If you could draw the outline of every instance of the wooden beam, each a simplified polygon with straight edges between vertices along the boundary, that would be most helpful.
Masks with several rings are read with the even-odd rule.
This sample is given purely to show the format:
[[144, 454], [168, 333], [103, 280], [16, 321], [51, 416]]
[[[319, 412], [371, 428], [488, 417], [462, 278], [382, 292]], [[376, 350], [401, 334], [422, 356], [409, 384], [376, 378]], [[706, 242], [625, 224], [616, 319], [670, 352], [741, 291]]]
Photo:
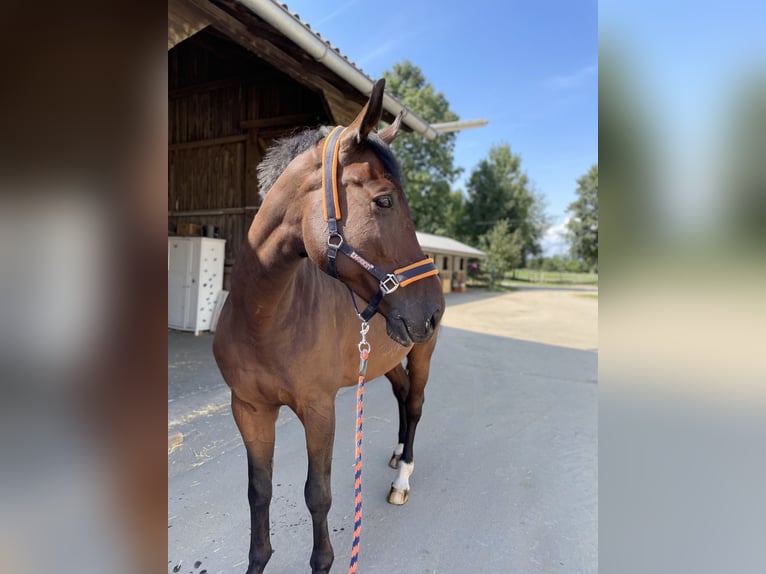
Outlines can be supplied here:
[[347, 99], [339, 99], [325, 94], [325, 101], [331, 112], [331, 116], [336, 124], [343, 125], [347, 125], [351, 123], [359, 112], [362, 106], [358, 105]]
[[198, 8], [182, 0], [169, 0], [167, 5], [168, 11], [168, 51], [176, 45], [203, 29], [209, 24], [209, 20], [205, 16]]
[[[237, 0], [216, 0], [217, 4], [226, 12], [233, 15], [247, 26], [254, 35], [294, 58], [300, 66], [301, 70], [307, 71], [318, 78], [338, 88], [347, 100], [357, 102], [359, 110], [366, 102], [368, 97], [323, 64], [319, 62], [289, 39], [281, 32], [266, 22], [249, 10], [242, 10]], [[336, 50], [330, 45], [327, 49]]]
[[259, 143], [259, 133], [257, 129], [249, 129], [248, 132], [245, 153], [245, 163], [244, 186], [242, 203], [245, 205], [252, 205], [260, 202], [260, 196], [258, 186], [257, 171], [257, 167], [261, 160], [261, 155]]
[[300, 125], [313, 125], [317, 123], [319, 119], [318, 113], [302, 113], [300, 114], [287, 115], [241, 121], [240, 125], [242, 129], [281, 127], [294, 127]]
[[168, 217], [186, 217], [209, 216], [232, 215], [237, 215], [244, 214], [248, 212], [257, 212], [259, 208], [258, 206], [244, 206], [246, 207], [230, 208], [206, 209], [179, 211], [168, 211]]
[[212, 81], [174, 89], [168, 91], [168, 98], [171, 100], [222, 88], [235, 87], [243, 86], [248, 80], [244, 77], [232, 77], [224, 79]]
[[[354, 91], [353, 95], [344, 93], [325, 79], [315, 72], [324, 66], [312, 61], [315, 65], [313, 70], [306, 66], [306, 62], [302, 62], [277, 47], [262, 34], [256, 34], [244, 24], [217, 6], [205, 0], [190, 0], [210, 21], [212, 26], [235, 42], [311, 89], [323, 93], [327, 100], [346, 101], [360, 97], [367, 99]], [[331, 118], [337, 122], [340, 118]]]
[[247, 141], [247, 136], [243, 134], [239, 135], [236, 135], [210, 139], [192, 141], [183, 143], [169, 144], [168, 147], [169, 151], [183, 150], [188, 149], [194, 149], [204, 147], [243, 142]]

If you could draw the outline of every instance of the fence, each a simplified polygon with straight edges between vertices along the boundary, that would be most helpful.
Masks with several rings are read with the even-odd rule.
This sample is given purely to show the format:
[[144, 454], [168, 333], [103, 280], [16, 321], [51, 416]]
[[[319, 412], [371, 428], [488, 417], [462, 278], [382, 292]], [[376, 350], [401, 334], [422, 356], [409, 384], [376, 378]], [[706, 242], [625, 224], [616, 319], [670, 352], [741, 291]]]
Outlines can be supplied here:
[[[564, 285], [585, 284], [598, 285], [598, 274], [594, 273], [582, 273], [534, 270], [530, 269], [517, 269], [506, 273], [502, 279], [495, 277], [495, 284], [507, 285], [511, 286], [516, 283], [551, 284]], [[467, 287], [489, 287], [490, 281], [490, 275], [489, 271], [479, 270], [467, 278]]]

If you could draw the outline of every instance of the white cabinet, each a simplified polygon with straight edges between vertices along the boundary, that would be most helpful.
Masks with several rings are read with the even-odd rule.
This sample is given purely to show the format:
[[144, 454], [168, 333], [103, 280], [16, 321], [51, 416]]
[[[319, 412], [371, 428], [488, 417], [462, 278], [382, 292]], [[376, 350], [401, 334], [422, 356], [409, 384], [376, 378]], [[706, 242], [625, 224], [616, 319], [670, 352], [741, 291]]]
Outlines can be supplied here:
[[168, 237], [168, 326], [175, 329], [194, 331], [196, 335], [201, 331], [209, 330], [216, 304], [222, 288], [225, 252], [225, 240], [201, 237]]

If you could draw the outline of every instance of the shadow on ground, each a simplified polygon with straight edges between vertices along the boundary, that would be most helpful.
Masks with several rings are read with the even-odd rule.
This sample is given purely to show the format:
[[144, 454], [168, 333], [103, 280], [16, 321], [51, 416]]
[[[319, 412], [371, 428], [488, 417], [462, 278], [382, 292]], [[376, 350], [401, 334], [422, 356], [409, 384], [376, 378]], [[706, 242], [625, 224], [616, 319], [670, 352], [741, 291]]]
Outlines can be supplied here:
[[445, 294], [445, 299], [447, 308], [469, 303], [495, 298], [506, 294], [506, 292], [491, 291], [485, 288], [471, 288], [466, 291], [461, 293], [452, 292]]
[[[367, 574], [412, 573], [513, 572], [597, 573], [597, 353], [487, 335], [446, 327], [440, 335], [415, 446], [415, 470], [410, 501], [403, 507], [387, 505], [386, 496], [395, 472], [386, 465], [396, 438], [397, 423], [395, 403], [386, 379], [371, 381], [366, 390], [364, 450], [364, 517], [359, 570]], [[227, 407], [176, 425], [188, 438], [169, 458], [168, 571], [190, 572], [198, 560], [208, 574], [242, 573], [246, 567], [249, 525], [246, 495], [246, 468], [244, 450]], [[266, 571], [271, 574], [307, 572], [312, 543], [310, 519], [303, 500], [306, 460], [303, 428], [289, 410], [283, 409], [277, 433], [273, 499], [271, 508], [273, 556]], [[348, 387], [338, 394], [336, 443], [333, 470], [333, 505], [329, 521], [336, 557], [333, 572], [346, 572], [353, 528], [353, 462], [355, 391]], [[195, 405], [220, 394], [226, 388], [212, 361], [211, 337], [169, 334], [169, 358], [177, 363], [169, 368], [169, 394], [179, 410], [185, 399]]]

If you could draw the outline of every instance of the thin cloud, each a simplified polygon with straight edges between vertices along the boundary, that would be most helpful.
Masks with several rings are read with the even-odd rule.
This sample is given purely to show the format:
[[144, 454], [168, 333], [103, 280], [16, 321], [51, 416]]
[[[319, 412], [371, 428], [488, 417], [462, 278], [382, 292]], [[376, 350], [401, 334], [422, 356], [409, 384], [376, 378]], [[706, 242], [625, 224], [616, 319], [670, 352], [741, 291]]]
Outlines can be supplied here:
[[387, 54], [400, 48], [411, 40], [417, 38], [422, 40], [437, 29], [446, 29], [443, 24], [444, 20], [437, 20], [425, 25], [415, 25], [408, 29], [399, 29], [397, 36], [393, 37], [382, 43], [374, 49], [368, 52], [358, 59], [357, 64], [360, 66], [365, 66]]
[[357, 3], [358, 0], [352, 0], [339, 7], [332, 12], [316, 22], [316, 26], [320, 25], [331, 20], [352, 6]]
[[411, 34], [406, 34], [391, 39], [377, 47], [377, 48], [365, 54], [357, 63], [359, 66], [363, 66], [385, 54], [398, 48]]
[[567, 224], [570, 218], [568, 217], [562, 221], [562, 222], [547, 229], [541, 241], [544, 256], [549, 257], [556, 255], [565, 255], [568, 253], [570, 244], [567, 235]]
[[558, 90], [563, 90], [572, 89], [578, 87], [593, 75], [597, 75], [598, 71], [598, 67], [595, 63], [584, 67], [570, 74], [553, 76], [547, 80], [547, 84], [552, 88]]

